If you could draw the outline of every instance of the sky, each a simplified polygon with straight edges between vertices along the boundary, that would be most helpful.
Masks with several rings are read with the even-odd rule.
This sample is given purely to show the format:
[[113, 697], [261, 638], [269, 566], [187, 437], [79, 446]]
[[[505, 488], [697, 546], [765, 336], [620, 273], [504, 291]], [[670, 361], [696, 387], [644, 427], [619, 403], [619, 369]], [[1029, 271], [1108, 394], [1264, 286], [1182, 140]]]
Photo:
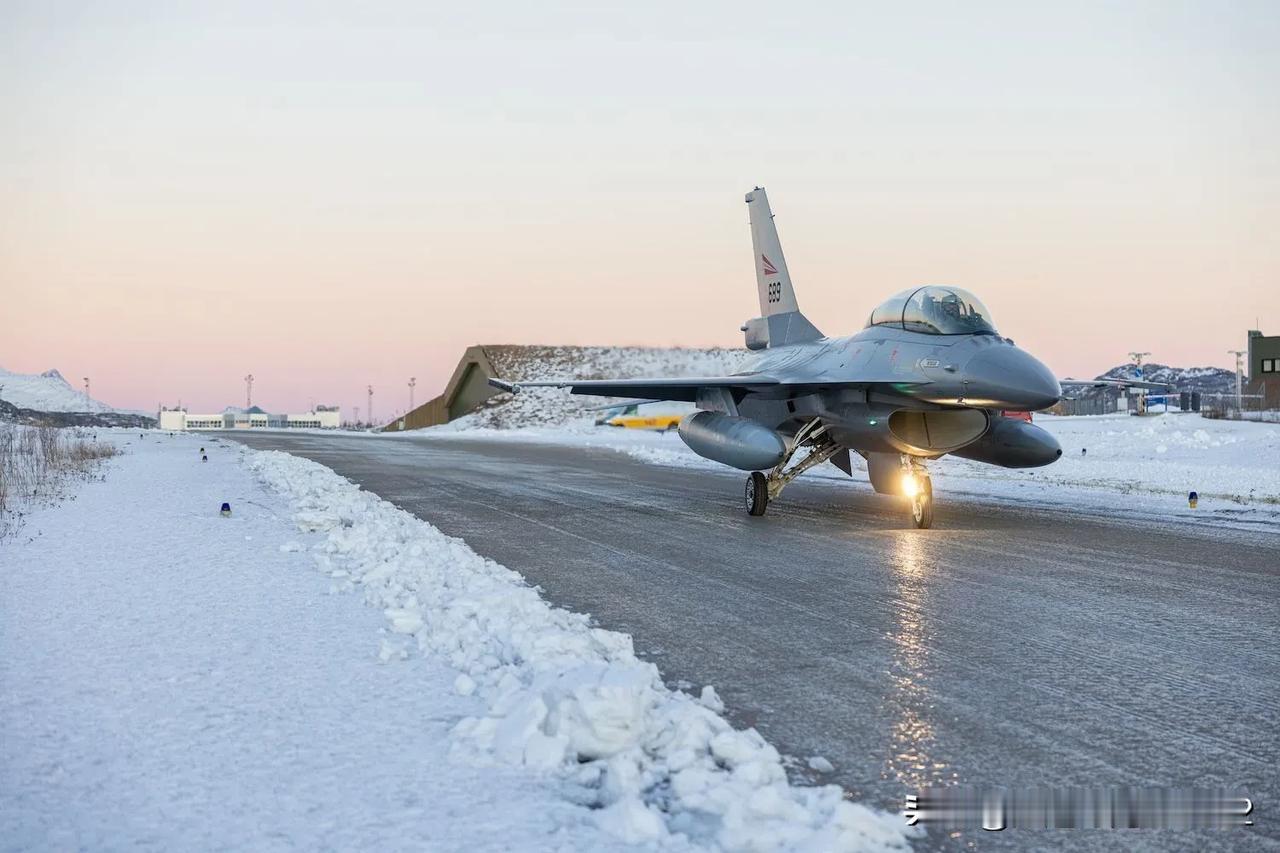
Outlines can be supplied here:
[[741, 345], [740, 325], [758, 312], [744, 192], [767, 187], [802, 310], [827, 334], [852, 334], [889, 294], [925, 283], [964, 286], [986, 302], [999, 329], [1065, 376], [1095, 375], [1140, 349], [1162, 364], [1231, 366], [1249, 327], [1280, 334], [1280, 8], [1276, 3], [581, 3], [0, 3], [0, 367], [91, 377], [95, 396], [121, 408], [213, 410], [244, 402], [244, 375], [255, 375], [254, 402], [279, 412], [324, 403], [363, 407], [370, 383], [379, 420], [407, 407], [411, 375], [418, 403], [440, 392], [464, 347], [477, 343]]

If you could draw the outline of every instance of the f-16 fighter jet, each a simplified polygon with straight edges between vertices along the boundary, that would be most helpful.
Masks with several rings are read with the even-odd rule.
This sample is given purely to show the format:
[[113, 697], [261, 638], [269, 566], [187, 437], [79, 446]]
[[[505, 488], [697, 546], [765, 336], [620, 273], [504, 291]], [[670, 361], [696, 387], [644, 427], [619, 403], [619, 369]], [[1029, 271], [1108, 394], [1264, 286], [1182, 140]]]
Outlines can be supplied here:
[[749, 472], [743, 495], [747, 513], [760, 517], [796, 476], [828, 460], [852, 476], [851, 451], [863, 456], [875, 491], [909, 499], [911, 523], [922, 529], [932, 525], [934, 498], [927, 463], [948, 454], [1010, 468], [1040, 467], [1056, 461], [1063, 453], [1054, 435], [1026, 420], [1001, 417], [1001, 411], [1031, 412], [1049, 408], [1062, 397], [1062, 385], [1167, 387], [1156, 383], [1058, 380], [1046, 366], [996, 330], [987, 307], [968, 291], [951, 286], [922, 286], [893, 295], [872, 311], [862, 331], [841, 338], [824, 335], [800, 310], [764, 188], [747, 193], [760, 314], [741, 327], [752, 355], [738, 373], [720, 377], [550, 381], [512, 383], [490, 378], [492, 386], [514, 393], [525, 387], [568, 387], [573, 394], [694, 402], [698, 410], [682, 418], [677, 432], [698, 455]]

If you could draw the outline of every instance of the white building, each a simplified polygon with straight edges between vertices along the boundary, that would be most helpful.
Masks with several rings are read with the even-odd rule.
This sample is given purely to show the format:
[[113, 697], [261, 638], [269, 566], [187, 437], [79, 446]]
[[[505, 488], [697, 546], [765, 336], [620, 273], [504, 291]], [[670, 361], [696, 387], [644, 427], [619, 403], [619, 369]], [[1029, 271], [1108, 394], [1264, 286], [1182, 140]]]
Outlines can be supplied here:
[[297, 414], [271, 414], [255, 406], [247, 410], [236, 410], [215, 414], [193, 414], [181, 409], [162, 409], [158, 415], [159, 428], [163, 430], [208, 430], [274, 428], [303, 428], [336, 429], [340, 427], [340, 415], [338, 407], [318, 407], [313, 411]]

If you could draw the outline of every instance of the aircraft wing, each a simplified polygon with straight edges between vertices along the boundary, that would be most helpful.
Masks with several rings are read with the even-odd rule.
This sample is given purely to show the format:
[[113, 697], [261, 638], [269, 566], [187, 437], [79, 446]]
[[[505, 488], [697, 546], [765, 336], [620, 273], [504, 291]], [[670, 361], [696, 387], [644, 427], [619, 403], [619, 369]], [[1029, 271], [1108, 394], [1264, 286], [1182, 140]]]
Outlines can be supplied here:
[[544, 387], [569, 389], [573, 394], [672, 401], [695, 402], [700, 388], [724, 388], [732, 390], [751, 391], [765, 390], [780, 385], [779, 379], [759, 374], [718, 377], [582, 380], [565, 380], [522, 382], [510, 382], [490, 377], [488, 384], [501, 390], [516, 393], [525, 388]]
[[809, 378], [798, 381], [784, 381], [763, 373], [716, 377], [582, 380], [571, 379], [529, 382], [510, 382], [491, 377], [487, 384], [504, 391], [518, 393], [521, 389], [537, 387], [567, 388], [574, 394], [640, 399], [651, 401], [673, 401], [696, 402], [699, 389], [723, 388], [738, 396], [748, 393], [766, 392], [766, 396], [784, 398], [836, 388], [866, 388], [883, 385], [919, 384], [912, 381], [903, 382], [900, 377], [860, 377], [855, 381], [826, 381]]
[[1168, 383], [1159, 383], [1133, 379], [1103, 379], [1085, 380], [1061, 379], [1058, 384], [1064, 388], [1095, 388], [1108, 387], [1127, 388], [1131, 387], [1165, 391], [1172, 390], [1172, 385]]

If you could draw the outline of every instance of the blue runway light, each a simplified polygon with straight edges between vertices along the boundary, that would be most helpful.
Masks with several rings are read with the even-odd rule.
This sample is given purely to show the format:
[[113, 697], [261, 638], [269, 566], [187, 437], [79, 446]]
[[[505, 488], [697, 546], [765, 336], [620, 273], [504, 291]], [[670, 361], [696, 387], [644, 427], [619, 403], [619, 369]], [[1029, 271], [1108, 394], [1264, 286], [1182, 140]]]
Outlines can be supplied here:
[[221, 506], [220, 512], [221, 516], [226, 517], [230, 517], [232, 513], [231, 512], [231, 508], [229, 502], [223, 502]]

